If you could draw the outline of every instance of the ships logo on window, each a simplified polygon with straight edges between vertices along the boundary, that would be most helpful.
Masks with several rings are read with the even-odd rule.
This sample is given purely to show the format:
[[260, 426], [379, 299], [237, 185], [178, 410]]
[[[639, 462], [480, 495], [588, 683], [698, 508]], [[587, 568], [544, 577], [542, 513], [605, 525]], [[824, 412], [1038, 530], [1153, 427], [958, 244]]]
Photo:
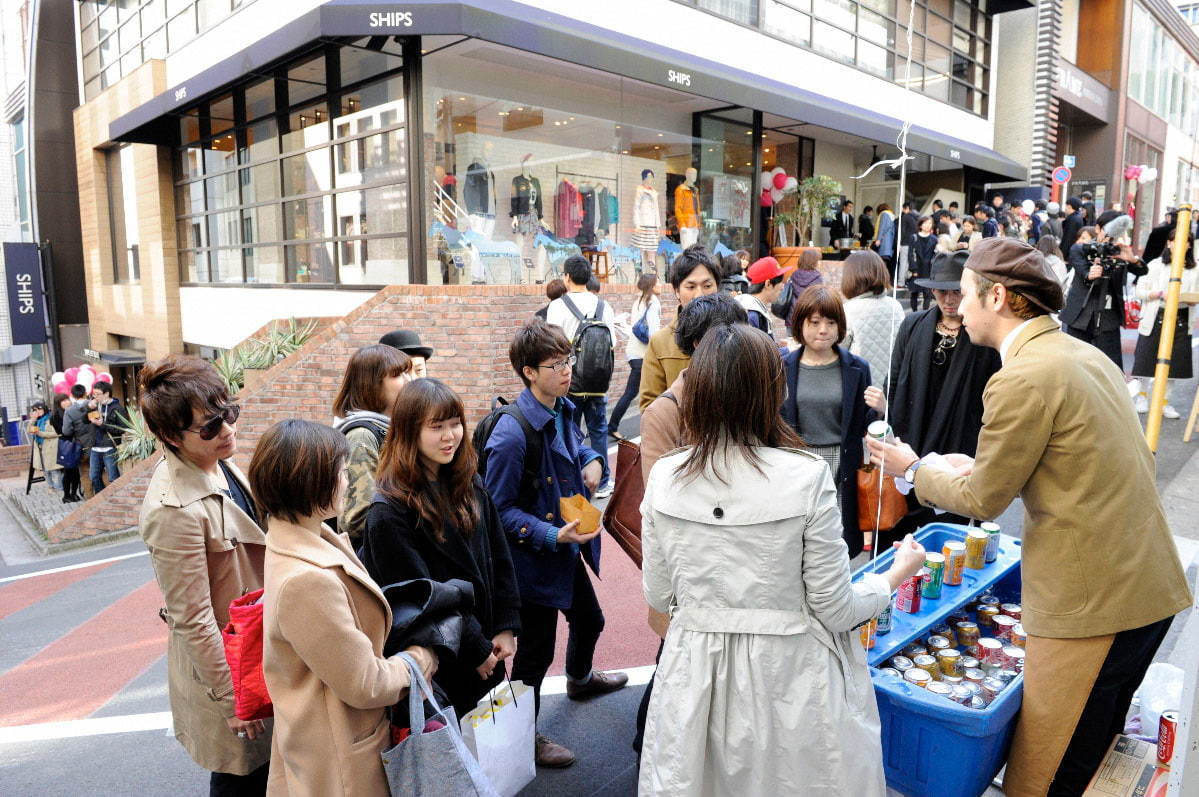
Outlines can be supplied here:
[[373, 28], [384, 27], [411, 27], [413, 24], [413, 17], [412, 12], [374, 12], [369, 14], [369, 27]]
[[669, 82], [675, 83], [684, 86], [691, 86], [691, 75], [688, 73], [684, 73], [673, 70], [668, 70], [667, 76]]

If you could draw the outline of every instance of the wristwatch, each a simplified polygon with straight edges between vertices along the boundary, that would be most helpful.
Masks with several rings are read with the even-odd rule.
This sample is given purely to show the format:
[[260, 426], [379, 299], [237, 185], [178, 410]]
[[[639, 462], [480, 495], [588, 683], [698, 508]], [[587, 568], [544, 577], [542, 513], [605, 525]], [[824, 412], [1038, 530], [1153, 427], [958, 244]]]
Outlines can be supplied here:
[[909, 484], [914, 484], [915, 475], [918, 469], [924, 464], [922, 459], [918, 459], [910, 465], [905, 471], [903, 477]]

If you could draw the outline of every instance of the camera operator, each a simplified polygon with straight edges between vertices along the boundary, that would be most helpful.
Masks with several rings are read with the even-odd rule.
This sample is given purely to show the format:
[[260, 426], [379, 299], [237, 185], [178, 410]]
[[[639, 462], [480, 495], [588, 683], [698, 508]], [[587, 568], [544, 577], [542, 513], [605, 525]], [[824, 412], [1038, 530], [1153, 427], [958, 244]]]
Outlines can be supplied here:
[[1077, 242], [1070, 247], [1067, 259], [1067, 266], [1073, 277], [1060, 318], [1067, 333], [1100, 349], [1123, 371], [1120, 331], [1124, 318], [1124, 294], [1127, 275], [1143, 276], [1148, 270], [1127, 244], [1118, 244], [1109, 240], [1102, 227], [1086, 226], [1079, 231]]

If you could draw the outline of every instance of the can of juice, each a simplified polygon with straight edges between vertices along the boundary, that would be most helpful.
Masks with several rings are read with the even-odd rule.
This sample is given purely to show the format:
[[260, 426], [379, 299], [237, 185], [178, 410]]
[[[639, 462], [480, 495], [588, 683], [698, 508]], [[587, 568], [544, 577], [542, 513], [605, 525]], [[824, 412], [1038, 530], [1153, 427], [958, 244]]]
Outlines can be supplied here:
[[964, 672], [961, 662], [962, 656], [960, 652], [955, 649], [950, 648], [940, 651], [936, 654], [939, 666], [943, 675], [948, 676], [962, 677]]
[[902, 673], [915, 667], [912, 661], [908, 656], [898, 655], [891, 659], [890, 666]]
[[977, 710], [984, 710], [987, 706], [987, 702], [978, 694], [972, 696], [968, 705], [969, 708]]
[[964, 652], [962, 660], [962, 664], [965, 669], [979, 668], [979, 662], [977, 658], [970, 654]]
[[1169, 768], [1174, 754], [1179, 714], [1176, 710], [1164, 711], [1160, 716], [1157, 755], [1158, 766]]
[[945, 568], [943, 583], [949, 586], [961, 586], [966, 554], [966, 544], [958, 541], [948, 541], [943, 545], [942, 554], [945, 559]]
[[973, 653], [976, 649], [977, 643], [981, 635], [979, 625], [973, 622], [967, 621], [958, 623], [955, 629], [959, 647], [960, 647]]
[[923, 644], [918, 641], [914, 641], [906, 646], [901, 650], [901, 655], [905, 656], [910, 659], [918, 655], [927, 654], [928, 650]]
[[983, 637], [978, 641], [978, 646], [980, 653], [978, 657], [983, 665], [1000, 666], [1003, 664], [1002, 658], [1002, 650], [1003, 646], [1000, 640], [990, 637]]
[[997, 606], [991, 605], [980, 605], [977, 614], [977, 622], [980, 628], [989, 633], [993, 633], [995, 626], [995, 619], [999, 614], [999, 610]]
[[1025, 648], [1027, 644], [1027, 635], [1022, 624], [1023, 623], [1018, 623], [1012, 628], [1011, 635], [1013, 645], [1021, 648]]
[[926, 554], [926, 559], [924, 568], [925, 574], [923, 578], [922, 597], [928, 599], [935, 600], [941, 597], [945, 565], [945, 559], [943, 555], [935, 552]]
[[907, 682], [925, 689], [933, 679], [929, 672], [918, 668], [914, 668], [905, 672], [903, 677]]
[[962, 685], [957, 685], [952, 688], [950, 697], [953, 702], [963, 705], [968, 705], [973, 695], [972, 691]]
[[859, 630], [861, 643], [864, 649], [869, 650], [874, 648], [876, 643], [876, 636], [877, 620], [872, 618], [865, 623], [861, 625]]
[[879, 669], [879, 673], [886, 675], [891, 676], [902, 679], [902, 675], [901, 672], [891, 667], [884, 667]]
[[987, 543], [984, 555], [985, 563], [989, 564], [996, 560], [999, 552], [1000, 532], [1000, 527], [995, 522], [982, 522], [979, 527], [987, 536]]
[[970, 668], [965, 670], [963, 676], [966, 682], [968, 683], [972, 682], [976, 684], [981, 684], [986, 677], [986, 675], [983, 670], [976, 668]]
[[949, 639], [943, 636], [935, 635], [928, 639], [929, 654], [936, 656], [939, 652], [953, 647]]
[[951, 626], [945, 623], [942, 623], [935, 626], [931, 629], [931, 633], [937, 636], [941, 636], [945, 638], [949, 641], [951, 646], [956, 647], [957, 643], [956, 635]]
[[1004, 655], [1008, 662], [1008, 666], [1017, 673], [1022, 673], [1024, 668], [1025, 654], [1024, 649], [1013, 645], [1008, 645], [1003, 650]]
[[896, 594], [895, 606], [897, 610], [913, 614], [920, 611], [924, 570], [901, 583]]
[[1022, 608], [1020, 604], [1012, 603], [1003, 603], [999, 605], [1001, 613], [1017, 620], [1022, 620]]
[[1000, 599], [989, 593], [984, 593], [978, 597], [977, 601], [979, 605], [989, 605], [999, 607], [1001, 603]]
[[933, 680], [940, 680], [941, 673], [936, 658], [930, 655], [922, 655], [914, 658], [913, 661], [915, 668], [926, 672]]
[[1018, 624], [1018, 621], [1006, 615], [1000, 614], [993, 617], [994, 637], [1009, 643], [1012, 641], [1011, 633], [1013, 628]]
[[950, 699], [952, 692], [952, 688], [950, 685], [940, 682], [934, 681], [931, 682], [925, 687], [929, 692], [945, 698]]
[[1004, 682], [997, 678], [993, 677], [989, 677], [982, 682], [981, 687], [982, 690], [981, 695], [988, 705], [1003, 691], [1006, 686]]
[[979, 570], [984, 569], [986, 562], [985, 558], [988, 539], [987, 533], [979, 529], [971, 529], [967, 534], [965, 545], [966, 549], [964, 567]]
[[968, 622], [970, 619], [970, 615], [967, 609], [964, 607], [961, 609], [955, 610], [948, 615], [946, 623], [950, 627], [956, 629], [958, 622]]

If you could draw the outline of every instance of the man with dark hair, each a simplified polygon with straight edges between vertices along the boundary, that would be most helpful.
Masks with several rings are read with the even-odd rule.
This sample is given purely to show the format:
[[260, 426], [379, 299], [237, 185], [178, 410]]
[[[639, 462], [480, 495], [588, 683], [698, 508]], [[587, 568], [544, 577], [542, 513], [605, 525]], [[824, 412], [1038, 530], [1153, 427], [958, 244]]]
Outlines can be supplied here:
[[1046, 200], [1040, 199], [1034, 202], [1035, 209], [1030, 220], [1030, 226], [1028, 238], [1030, 244], [1036, 244], [1041, 234], [1042, 225], [1048, 220], [1047, 207]]
[[76, 384], [69, 390], [73, 404], [65, 411], [63, 418], [63, 431], [62, 436], [66, 439], [75, 441], [81, 447], [81, 455], [79, 468], [81, 473], [85, 462], [90, 467], [90, 452], [95, 435], [95, 427], [89, 420], [87, 416], [91, 409], [90, 403], [87, 397], [89, 391], [81, 384]]
[[1027, 633], [1024, 698], [1002, 786], [1007, 795], [1081, 795], [1122, 725], [1133, 695], [1177, 613], [1191, 606], [1191, 593], [1155, 486], [1155, 465], [1119, 370], [1094, 348], [1063, 334], [1053, 315], [1064, 303], [1060, 283], [1038, 249], [1011, 238], [981, 241], [963, 273], [961, 315], [974, 343], [998, 350], [1002, 365], [985, 388], [983, 422], [974, 458], [961, 454], [919, 457], [908, 445], [869, 440], [873, 462], [914, 487], [922, 504], [981, 520], [997, 518], [1018, 495], [1025, 502], [1021, 558], [1023, 623]]
[[830, 230], [830, 239], [835, 247], [839, 239], [854, 237], [855, 221], [853, 212], [855, 203], [847, 199], [841, 203], [840, 211], [833, 220]]
[[[607, 327], [611, 344], [615, 341], [613, 326], [615, 316], [611, 306], [601, 300], [598, 294], [599, 282], [595, 281], [596, 291], [589, 290], [590, 283], [595, 280], [589, 260], [580, 255], [572, 255], [565, 260], [564, 268], [567, 293], [549, 304], [546, 316], [546, 323], [560, 327], [578, 357], [580, 344], [579, 335], [583, 322], [589, 319], [600, 321]], [[591, 447], [605, 460], [605, 472], [608, 434], [607, 407], [607, 390], [609, 385], [605, 382], [599, 389], [585, 393], [572, 391], [570, 397], [579, 413], [575, 418], [580, 424], [585, 421]], [[610, 496], [613, 486], [606, 480], [600, 486], [595, 497], [601, 499]], [[576, 367], [580, 369], [590, 366], [585, 362], [579, 362]]]
[[975, 211], [974, 216], [979, 226], [982, 237], [984, 239], [998, 236], [998, 224], [995, 219], [995, 213], [993, 209], [984, 205], [980, 205]]
[[995, 216], [997, 216], [1007, 208], [1004, 195], [1001, 193], [996, 193], [991, 200], [991, 208]]
[[1066, 216], [1061, 225], [1062, 233], [1060, 243], [1060, 247], [1063, 253], [1067, 254], [1076, 242], [1080, 230], [1087, 225], [1084, 215], [1081, 210], [1082, 202], [1079, 198], [1071, 196], [1066, 201]]
[[379, 343], [390, 346], [406, 354], [412, 361], [412, 371], [415, 378], [423, 378], [428, 376], [426, 364], [433, 354], [433, 348], [423, 345], [417, 332], [413, 330], [403, 329], [397, 329], [384, 335], [380, 338]]
[[1093, 198], [1093, 194], [1089, 191], [1083, 191], [1080, 196], [1082, 202], [1081, 209], [1083, 213], [1086, 225], [1097, 224], [1096, 210]]
[[913, 211], [911, 203], [904, 201], [899, 221], [898, 255], [899, 253], [898, 270], [899, 277], [898, 282], [901, 286], [905, 283], [909, 271], [912, 254], [911, 248], [915, 242], [918, 230], [919, 215]]
[[121, 476], [117, 460], [117, 449], [128, 425], [128, 416], [120, 400], [112, 396], [112, 385], [106, 381], [99, 381], [94, 384], [93, 391], [94, 410], [89, 413], [89, 419], [95, 428], [93, 432], [93, 442], [89, 457], [89, 474], [94, 494], [100, 493], [105, 487], [103, 475], [106, 470], [109, 484]]
[[750, 268], [747, 275], [750, 283], [748, 292], [735, 297], [738, 303], [746, 310], [749, 324], [773, 337], [771, 326], [771, 306], [778, 298], [782, 290], [786, 274], [774, 257], [766, 257], [758, 260]]
[[864, 207], [862, 214], [858, 218], [859, 240], [862, 246], [869, 246], [874, 237], [874, 208], [868, 205]]
[[1075, 243], [1065, 252], [1067, 268], [1073, 274], [1060, 319], [1068, 334], [1093, 345], [1105, 353], [1122, 372], [1124, 368], [1120, 332], [1124, 319], [1124, 290], [1128, 273], [1140, 277], [1148, 273], [1147, 267], [1135, 256], [1127, 245], [1122, 245], [1114, 263], [1103, 264], [1089, 253], [1087, 246], [1093, 239], [1101, 242], [1107, 239], [1102, 227], [1087, 226], [1080, 229]]
[[[558, 612], [564, 613], [569, 627], [566, 664], [568, 698], [579, 700], [619, 689], [628, 681], [623, 673], [603, 674], [592, 669], [594, 651], [605, 621], [586, 568], [599, 575], [600, 549], [599, 528], [583, 532], [578, 521], [565, 522], [559, 499], [590, 494], [607, 475], [602, 454], [584, 445], [575, 405], [568, 397], [574, 356], [571, 344], [559, 328], [534, 319], [520, 327], [508, 348], [511, 365], [525, 386], [515, 403], [520, 418], [505, 414], [498, 419], [485, 444], [485, 484], [495, 503], [508, 537], [521, 595], [521, 634], [511, 676], [534, 688], [537, 711], [540, 707], [540, 685], [554, 658]], [[572, 765], [576, 758], [570, 750], [538, 733], [535, 750], [537, 765], [558, 768]], [[530, 490], [525, 483], [525, 471], [534, 471], [537, 488]]]

